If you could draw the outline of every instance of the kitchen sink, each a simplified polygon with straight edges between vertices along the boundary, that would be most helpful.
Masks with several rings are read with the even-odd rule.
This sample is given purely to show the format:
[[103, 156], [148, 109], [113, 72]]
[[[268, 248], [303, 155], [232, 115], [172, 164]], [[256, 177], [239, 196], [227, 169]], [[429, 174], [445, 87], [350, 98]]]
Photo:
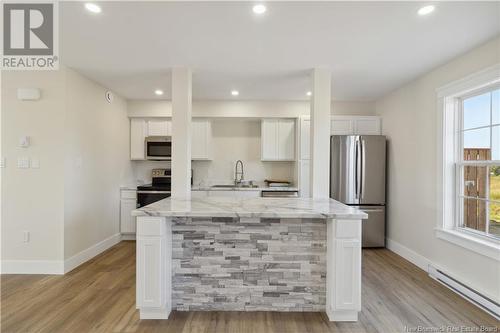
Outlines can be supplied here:
[[223, 185], [213, 185], [210, 187], [215, 188], [225, 188], [229, 189], [244, 188], [258, 188], [258, 185], [230, 185], [227, 184]]

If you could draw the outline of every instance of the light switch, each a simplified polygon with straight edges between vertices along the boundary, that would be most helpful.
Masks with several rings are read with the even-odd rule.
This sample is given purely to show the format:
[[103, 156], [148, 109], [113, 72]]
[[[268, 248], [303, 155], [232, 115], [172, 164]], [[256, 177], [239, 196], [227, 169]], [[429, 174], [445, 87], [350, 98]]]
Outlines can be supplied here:
[[28, 148], [30, 145], [30, 137], [28, 136], [22, 136], [19, 141], [19, 146], [22, 148]]
[[31, 168], [37, 169], [40, 168], [40, 162], [38, 158], [32, 158], [31, 161]]
[[29, 168], [30, 166], [30, 161], [28, 157], [19, 157], [17, 161], [17, 167], [21, 169]]
[[6, 159], [7, 158], [3, 157], [1, 158], [0, 159], [0, 168], [5, 168], [6, 166]]

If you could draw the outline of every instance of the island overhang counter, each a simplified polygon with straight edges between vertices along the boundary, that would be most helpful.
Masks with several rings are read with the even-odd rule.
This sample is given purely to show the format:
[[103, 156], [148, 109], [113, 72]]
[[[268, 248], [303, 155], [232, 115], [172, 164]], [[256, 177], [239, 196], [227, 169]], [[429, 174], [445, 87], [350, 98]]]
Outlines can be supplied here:
[[363, 212], [330, 199], [292, 198], [253, 198], [208, 197], [204, 198], [180, 199], [168, 198], [134, 211], [133, 215], [137, 216], [137, 249], [136, 302], [142, 319], [168, 319], [171, 310], [194, 311], [325, 311], [331, 321], [356, 321], [361, 307], [361, 223], [368, 216]]

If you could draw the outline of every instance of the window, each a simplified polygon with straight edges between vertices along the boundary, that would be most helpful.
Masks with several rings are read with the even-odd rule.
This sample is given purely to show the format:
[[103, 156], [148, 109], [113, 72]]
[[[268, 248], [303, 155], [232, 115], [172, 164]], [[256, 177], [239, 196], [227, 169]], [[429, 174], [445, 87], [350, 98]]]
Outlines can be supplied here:
[[436, 236], [442, 239], [494, 259], [500, 262], [500, 63], [437, 89], [438, 101], [438, 130], [437, 197], [438, 203]]
[[487, 87], [484, 89], [458, 98], [459, 126], [458, 144], [462, 153], [457, 154], [456, 168], [458, 177], [457, 196], [457, 227], [470, 232], [475, 232], [484, 236], [500, 238], [500, 87]]

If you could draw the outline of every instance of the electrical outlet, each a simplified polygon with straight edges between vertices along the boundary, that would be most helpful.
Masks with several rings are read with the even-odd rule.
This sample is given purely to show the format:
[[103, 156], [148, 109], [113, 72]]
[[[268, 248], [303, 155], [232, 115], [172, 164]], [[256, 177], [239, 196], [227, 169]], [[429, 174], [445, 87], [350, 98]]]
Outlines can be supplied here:
[[25, 169], [30, 167], [30, 159], [27, 157], [19, 157], [17, 161], [17, 167], [20, 169]]
[[40, 168], [40, 162], [38, 158], [32, 158], [30, 164], [31, 164], [31, 168], [36, 169]]
[[23, 231], [23, 242], [25, 243], [29, 243], [30, 241], [30, 232], [28, 231]]

